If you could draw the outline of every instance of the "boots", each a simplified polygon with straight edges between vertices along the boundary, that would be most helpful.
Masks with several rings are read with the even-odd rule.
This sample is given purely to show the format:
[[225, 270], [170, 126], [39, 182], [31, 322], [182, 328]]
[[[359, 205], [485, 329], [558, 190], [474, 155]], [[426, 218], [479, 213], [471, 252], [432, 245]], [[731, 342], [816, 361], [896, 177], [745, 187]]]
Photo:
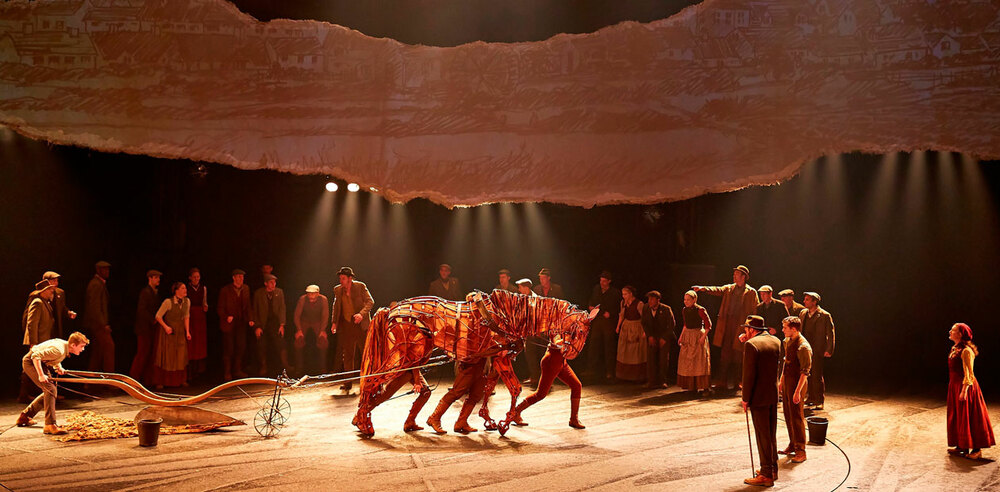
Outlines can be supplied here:
[[62, 435], [67, 434], [65, 430], [53, 424], [46, 424], [43, 429], [43, 434], [50, 435]]
[[420, 392], [419, 395], [412, 405], [410, 411], [404, 424], [403, 432], [409, 432], [422, 430], [425, 428], [416, 423], [416, 419], [417, 415], [426, 403], [430, 396], [431, 392], [425, 389], [426, 390]]
[[434, 431], [437, 434], [446, 434], [446, 432], [441, 425], [441, 418], [445, 412], [450, 406], [452, 402], [441, 400], [431, 415], [426, 422]]
[[37, 423], [33, 418], [28, 417], [23, 411], [19, 416], [16, 422], [16, 427], [27, 427], [35, 425]]
[[462, 407], [458, 418], [454, 427], [454, 431], [460, 433], [465, 434], [478, 431], [477, 429], [470, 426], [468, 422], [468, 419], [478, 401], [471, 398], [467, 398]]
[[580, 402], [580, 398], [571, 398], [571, 414], [569, 422], [569, 426], [578, 429], [584, 429], [585, 427], [579, 420], [578, 415]]

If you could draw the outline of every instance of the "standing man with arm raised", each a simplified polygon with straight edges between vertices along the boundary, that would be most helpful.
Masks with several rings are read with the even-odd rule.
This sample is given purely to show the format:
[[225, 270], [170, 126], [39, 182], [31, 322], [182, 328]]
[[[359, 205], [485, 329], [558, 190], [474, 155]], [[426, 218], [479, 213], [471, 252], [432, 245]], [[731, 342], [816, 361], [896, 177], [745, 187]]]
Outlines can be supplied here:
[[[356, 359], [356, 351], [364, 351], [364, 335], [371, 321], [370, 313], [374, 306], [374, 301], [367, 287], [363, 282], [355, 281], [353, 268], [345, 266], [340, 269], [338, 273], [339, 284], [334, 287], [334, 303], [331, 330], [332, 335], [340, 332], [335, 359], [334, 371], [353, 371], [359, 368]], [[350, 394], [353, 383], [349, 381], [340, 386], [343, 394]]]
[[692, 290], [723, 297], [713, 338], [712, 344], [721, 349], [720, 366], [715, 377], [715, 385], [721, 388], [729, 389], [732, 382], [740, 380], [741, 360], [743, 352], [742, 343], [739, 338], [740, 327], [746, 317], [753, 314], [759, 301], [756, 291], [746, 283], [749, 278], [749, 269], [742, 264], [733, 269], [733, 283], [722, 286], [694, 286]]

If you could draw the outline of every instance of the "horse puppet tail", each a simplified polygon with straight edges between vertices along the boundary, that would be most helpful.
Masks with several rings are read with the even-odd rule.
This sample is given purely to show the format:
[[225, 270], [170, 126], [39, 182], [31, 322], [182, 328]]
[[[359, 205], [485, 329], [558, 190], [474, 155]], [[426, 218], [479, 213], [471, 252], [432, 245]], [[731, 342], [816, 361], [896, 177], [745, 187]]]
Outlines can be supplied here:
[[379, 374], [385, 362], [386, 354], [384, 343], [387, 338], [388, 326], [388, 317], [389, 309], [380, 307], [376, 312], [369, 326], [362, 356], [360, 374], [361, 399], [364, 400], [366, 396], [374, 396], [376, 389], [383, 383], [383, 378], [377, 377], [368, 377], [372, 374]]

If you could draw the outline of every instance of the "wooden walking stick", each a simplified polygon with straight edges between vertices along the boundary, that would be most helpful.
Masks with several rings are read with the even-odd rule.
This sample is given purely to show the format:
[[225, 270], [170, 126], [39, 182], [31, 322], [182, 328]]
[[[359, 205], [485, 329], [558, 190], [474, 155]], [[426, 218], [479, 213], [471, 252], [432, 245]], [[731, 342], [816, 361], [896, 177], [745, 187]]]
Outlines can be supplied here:
[[756, 473], [754, 469], [755, 468], [753, 460], [752, 449], [752, 445], [749, 420], [749, 415], [747, 411], [745, 411], [746, 420], [747, 424], [748, 442], [749, 450], [750, 454], [751, 468], [751, 476], [756, 478]]

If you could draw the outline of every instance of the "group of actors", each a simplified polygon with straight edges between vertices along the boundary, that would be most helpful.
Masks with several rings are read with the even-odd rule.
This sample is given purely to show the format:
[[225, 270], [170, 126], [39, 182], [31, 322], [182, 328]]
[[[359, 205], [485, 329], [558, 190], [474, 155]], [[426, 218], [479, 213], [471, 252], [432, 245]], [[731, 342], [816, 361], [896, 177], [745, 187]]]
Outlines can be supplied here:
[[[777, 455], [786, 453], [795, 464], [806, 461], [804, 410], [823, 410], [825, 387], [823, 365], [835, 349], [835, 328], [831, 314], [820, 306], [821, 295], [807, 291], [799, 304], [789, 288], [778, 293], [777, 301], [770, 286], [750, 287], [750, 270], [741, 264], [733, 269], [733, 282], [722, 286], [694, 286], [685, 293], [679, 321], [657, 291], [649, 291], [641, 302], [634, 287], [612, 288], [612, 273], [603, 270], [587, 304], [595, 313], [586, 347], [588, 372], [613, 380], [646, 381], [648, 387], [665, 387], [671, 343], [678, 344], [677, 381], [682, 390], [707, 393], [720, 388], [741, 390], [744, 410], [752, 414], [762, 467], [745, 483], [769, 486], [777, 477]], [[258, 373], [267, 374], [269, 360], [289, 371], [288, 348], [294, 348], [297, 368], [304, 367], [304, 349], [323, 364], [331, 335], [338, 335], [334, 370], [356, 371], [375, 302], [366, 284], [356, 280], [352, 267], [340, 268], [332, 306], [317, 285], [308, 285], [296, 303], [293, 329], [286, 329], [286, 301], [270, 266], [262, 267], [263, 285], [251, 295], [243, 270], [232, 270], [232, 282], [221, 288], [216, 306], [222, 337], [222, 361], [225, 380], [246, 377], [243, 358], [248, 335], [256, 338]], [[83, 327], [89, 337], [77, 331], [62, 340], [63, 325], [78, 315], [67, 307], [57, 272], [46, 272], [30, 294], [22, 319], [27, 353], [22, 360], [23, 380], [42, 391], [18, 417], [18, 426], [34, 425], [33, 417], [44, 409], [46, 434], [62, 433], [55, 420], [56, 386], [48, 379], [47, 367], [62, 375], [61, 361], [91, 346], [89, 369], [114, 373], [114, 347], [108, 313], [109, 263], [100, 261], [86, 291]], [[187, 377], [205, 371], [208, 294], [197, 268], [192, 268], [187, 283], [173, 282], [168, 299], [159, 300], [160, 271], [150, 270], [138, 301], [135, 323], [137, 350], [130, 371], [132, 378], [160, 387], [186, 385]], [[970, 327], [959, 322], [948, 333], [955, 345], [949, 357], [948, 436], [950, 454], [978, 460], [982, 449], [995, 444], [989, 415], [972, 368], [977, 351]], [[581, 383], [566, 360], [543, 337], [524, 344], [529, 373], [525, 382], [538, 388], [515, 411], [514, 424], [520, 423], [520, 411], [545, 397], [556, 377], [569, 384], [572, 394], [571, 427], [584, 428], [578, 417]], [[553, 282], [550, 268], [540, 269], [537, 286], [529, 277], [513, 282], [510, 270], [499, 270], [496, 288], [524, 294], [565, 299], [561, 286]], [[442, 413], [483, 375], [484, 368], [458, 365], [456, 382], [427, 422], [440, 432]], [[465, 300], [466, 294], [448, 264], [442, 264], [427, 293], [444, 299]], [[776, 447], [776, 414], [780, 400], [790, 442], [781, 452]], [[722, 297], [715, 325], [698, 300], [699, 292]], [[709, 342], [719, 350], [719, 369], [712, 373]], [[474, 431], [461, 416], [455, 430]], [[340, 389], [349, 394], [352, 384], [347, 381]], [[409, 430], [420, 428], [408, 419]]]

